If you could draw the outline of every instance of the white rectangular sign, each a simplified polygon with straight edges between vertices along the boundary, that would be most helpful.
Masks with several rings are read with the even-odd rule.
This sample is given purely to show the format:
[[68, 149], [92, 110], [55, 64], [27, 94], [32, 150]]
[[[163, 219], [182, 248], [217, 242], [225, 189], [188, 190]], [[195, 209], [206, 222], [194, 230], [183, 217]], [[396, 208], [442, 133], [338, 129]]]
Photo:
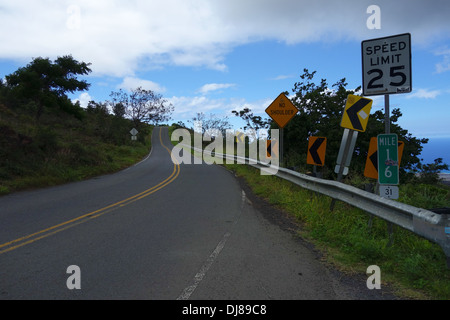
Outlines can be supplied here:
[[379, 188], [380, 196], [385, 198], [392, 199], [398, 199], [399, 197], [399, 190], [398, 186], [388, 185], [380, 185]]
[[362, 51], [363, 94], [365, 96], [404, 93], [408, 93], [412, 91], [411, 63], [411, 35], [408, 33], [398, 35], [368, 40], [362, 41], [361, 47]]

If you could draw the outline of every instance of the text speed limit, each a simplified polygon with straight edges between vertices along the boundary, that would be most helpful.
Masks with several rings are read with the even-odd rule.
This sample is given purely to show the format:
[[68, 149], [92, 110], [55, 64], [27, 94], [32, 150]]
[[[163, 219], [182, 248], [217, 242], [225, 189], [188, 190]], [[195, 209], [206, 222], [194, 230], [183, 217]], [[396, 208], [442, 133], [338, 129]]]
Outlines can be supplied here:
[[411, 37], [409, 33], [399, 35], [362, 41], [362, 60], [363, 82], [363, 96], [403, 93], [411, 92], [412, 88], [411, 69]]

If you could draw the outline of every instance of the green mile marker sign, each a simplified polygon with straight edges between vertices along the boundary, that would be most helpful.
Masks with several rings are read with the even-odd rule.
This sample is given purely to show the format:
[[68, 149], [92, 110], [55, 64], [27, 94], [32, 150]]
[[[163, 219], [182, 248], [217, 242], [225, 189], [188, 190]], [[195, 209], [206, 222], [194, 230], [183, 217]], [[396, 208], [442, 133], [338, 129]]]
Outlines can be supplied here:
[[381, 134], [377, 136], [378, 154], [378, 178], [380, 185], [399, 185], [399, 174], [398, 151], [398, 136], [395, 134]]

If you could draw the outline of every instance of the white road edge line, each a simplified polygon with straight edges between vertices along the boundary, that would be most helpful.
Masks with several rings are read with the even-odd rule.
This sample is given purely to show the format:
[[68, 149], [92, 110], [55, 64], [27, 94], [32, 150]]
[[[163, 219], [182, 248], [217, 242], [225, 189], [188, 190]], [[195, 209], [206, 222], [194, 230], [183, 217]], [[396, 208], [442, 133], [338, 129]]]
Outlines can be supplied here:
[[[200, 270], [195, 276], [193, 280], [193, 284], [185, 288], [181, 294], [176, 300], [188, 300], [199, 284], [201, 282], [211, 266], [222, 250], [231, 234], [230, 232], [227, 232], [211, 254], [208, 258], [205, 263]], [[246, 193], [241, 189], [241, 212], [246, 200]], [[234, 223], [235, 225], [239, 219], [236, 219]]]
[[213, 263], [222, 250], [231, 233], [227, 232], [214, 250], [208, 258], [204, 265], [201, 268], [199, 272], [195, 275], [194, 279], [193, 284], [185, 288], [181, 295], [176, 300], [188, 300], [199, 284], [203, 279], [206, 274]]
[[126, 171], [133, 167], [137, 166], [142, 163], [149, 159], [151, 155], [153, 150], [153, 146], [152, 146], [150, 151], [148, 155], [143, 159], [139, 162], [129, 167], [124, 169], [123, 171]]
[[151, 148], [150, 153], [142, 160], [134, 165], [135, 166], [136, 166], [144, 162], [151, 156], [153, 149], [154, 148]]

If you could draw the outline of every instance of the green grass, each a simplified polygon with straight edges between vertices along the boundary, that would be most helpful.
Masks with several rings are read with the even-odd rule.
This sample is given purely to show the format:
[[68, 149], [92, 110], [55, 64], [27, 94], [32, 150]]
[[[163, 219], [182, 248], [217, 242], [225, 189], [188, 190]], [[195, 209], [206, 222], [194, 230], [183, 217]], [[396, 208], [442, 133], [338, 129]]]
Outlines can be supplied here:
[[149, 146], [140, 144], [135, 146], [118, 146], [107, 144], [97, 144], [94, 146], [83, 146], [83, 151], [78, 150], [77, 157], [73, 158], [71, 152], [67, 150], [67, 154], [57, 154], [53, 159], [45, 159], [36, 170], [20, 169], [24, 166], [27, 166], [27, 162], [17, 164], [13, 170], [17, 171], [21, 170], [20, 174], [10, 175], [10, 179], [2, 179], [0, 187], [0, 194], [7, 194], [11, 192], [30, 189], [50, 186], [87, 179], [96, 176], [104, 174], [113, 173], [130, 166], [139, 161], [149, 153]]
[[[9, 135], [0, 136], [2, 144], [0, 148], [0, 195], [5, 195], [12, 192], [50, 186], [87, 179], [99, 175], [113, 173], [125, 168], [141, 160], [148, 154], [151, 146], [151, 128], [148, 129], [149, 133], [142, 141], [127, 141], [121, 144], [111, 142], [91, 132], [87, 132], [86, 128], [89, 124], [77, 122], [69, 118], [49, 117], [46, 123], [42, 123], [38, 125], [28, 118], [24, 121], [18, 121], [27, 115], [21, 114], [8, 117], [8, 114], [2, 113], [5, 120], [0, 119], [0, 127], [9, 131]], [[30, 138], [31, 143], [20, 145], [16, 138], [17, 134], [21, 134]]]
[[[278, 208], [287, 212], [296, 218], [300, 226], [298, 235], [311, 242], [322, 251], [328, 262], [346, 272], [366, 273], [368, 265], [378, 265], [381, 270], [383, 283], [388, 283], [394, 287], [399, 295], [410, 298], [429, 299], [450, 299], [450, 271], [447, 269], [445, 255], [439, 246], [404, 229], [394, 225], [393, 244], [389, 246], [389, 236], [387, 224], [384, 220], [374, 217], [369, 228], [370, 215], [361, 210], [341, 202], [337, 202], [333, 211], [330, 210], [331, 197], [316, 194], [273, 176], [261, 176], [258, 170], [245, 165], [226, 165], [245, 179], [255, 194], [265, 199]], [[400, 190], [402, 197], [399, 201], [429, 209], [449, 205], [449, 188], [425, 185], [403, 185]]]
[[450, 207], [450, 187], [446, 186], [439, 186], [423, 184], [407, 184], [400, 186], [400, 197], [399, 201], [418, 207], [429, 209], [444, 207]]

